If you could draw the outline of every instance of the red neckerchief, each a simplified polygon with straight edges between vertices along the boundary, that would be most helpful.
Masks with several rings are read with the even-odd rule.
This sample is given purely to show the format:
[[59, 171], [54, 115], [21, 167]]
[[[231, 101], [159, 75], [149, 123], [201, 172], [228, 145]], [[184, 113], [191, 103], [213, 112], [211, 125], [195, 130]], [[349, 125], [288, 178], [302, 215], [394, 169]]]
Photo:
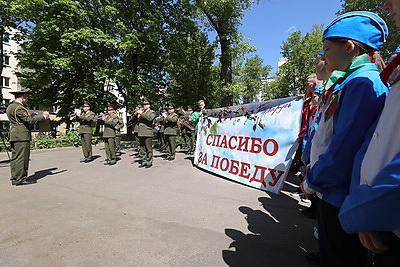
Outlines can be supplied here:
[[[399, 65], [400, 65], [400, 54], [398, 54], [387, 66], [381, 73], [380, 75], [381, 79], [385, 85], [386, 83], [387, 85], [390, 76], [395, 68]], [[400, 77], [396, 77], [396, 78], [394, 81], [398, 80]]]
[[339, 84], [344, 81], [344, 77], [339, 77], [331, 86], [328, 90], [327, 89], [324, 95], [323, 94], [323, 99], [322, 103], [326, 103], [326, 102], [329, 98], [334, 90], [336, 85]]

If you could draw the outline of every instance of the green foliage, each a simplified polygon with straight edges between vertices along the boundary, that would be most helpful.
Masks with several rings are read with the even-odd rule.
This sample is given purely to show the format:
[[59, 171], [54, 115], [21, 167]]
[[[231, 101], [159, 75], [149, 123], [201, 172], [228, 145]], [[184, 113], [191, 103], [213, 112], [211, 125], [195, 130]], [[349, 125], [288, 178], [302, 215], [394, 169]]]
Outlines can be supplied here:
[[369, 11], [376, 13], [384, 19], [389, 29], [389, 36], [386, 43], [381, 47], [380, 52], [383, 58], [388, 59], [395, 49], [398, 47], [400, 38], [400, 30], [396, 25], [393, 19], [389, 15], [389, 14], [383, 11], [382, 8], [384, 1], [378, 0], [371, 0], [367, 1], [357, 0], [341, 0], [343, 9], [338, 12], [338, 14], [342, 14], [347, 12], [354, 11], [362, 10]]
[[322, 41], [321, 43], [323, 29], [323, 25], [313, 25], [311, 32], [306, 33], [303, 37], [301, 31], [296, 31], [290, 35], [287, 41], [284, 41], [281, 47], [282, 50], [281, 55], [286, 58], [287, 62], [281, 66], [277, 74], [276, 80], [268, 85], [265, 94], [269, 98], [279, 98], [298, 95], [304, 93], [304, 87], [308, 76], [314, 72], [315, 66], [314, 60], [322, 48]]
[[10, 151], [10, 145], [9, 143], [5, 141], [5, 146], [4, 144], [1, 140], [0, 145], [0, 152]]
[[63, 144], [66, 146], [73, 146], [77, 147], [81, 145], [80, 137], [77, 130], [68, 130], [65, 134], [61, 134], [60, 137], [60, 138], [64, 139]]
[[[56, 138], [52, 138], [51, 136], [43, 134], [39, 134], [34, 137], [31, 142], [30, 145], [32, 149], [44, 149], [60, 147], [69, 147], [73, 146], [77, 147], [81, 145], [80, 136], [76, 130], [70, 130], [65, 133], [66, 134], [61, 134]], [[93, 136], [92, 139], [92, 143], [93, 145], [98, 144], [100, 140], [98, 136]]]
[[239, 74], [235, 80], [240, 87], [240, 95], [243, 100], [243, 103], [250, 103], [256, 101], [256, 95], [261, 91], [265, 91], [265, 82], [268, 76], [271, 69], [270, 65], [263, 66], [263, 59], [256, 55], [255, 56], [247, 59], [245, 64], [240, 69]]
[[[233, 105], [234, 92], [230, 93], [231, 85], [233, 81], [233, 62], [237, 55], [239, 55], [244, 51], [240, 51], [244, 46], [238, 45], [242, 43], [243, 37], [238, 31], [238, 27], [241, 23], [245, 11], [251, 7], [253, 3], [259, 1], [247, 0], [228, 0], [218, 1], [198, 0], [194, 0], [198, 8], [200, 9], [207, 19], [209, 28], [213, 29], [217, 35], [217, 39], [221, 53], [219, 57], [220, 61], [220, 78], [225, 88], [221, 91], [222, 95], [221, 106]], [[249, 47], [247, 51], [243, 52], [251, 52], [252, 48]]]
[[[236, 94], [230, 91], [232, 80], [232, 62], [246, 53], [256, 51], [247, 42], [243, 42], [243, 37], [237, 30], [246, 9], [250, 8], [253, 3], [258, 1], [246, 0], [202, 1], [198, 0], [186, 1], [167, 0], [145, 1], [123, 0], [89, 0], [85, 1], [71, 0], [2, 0], [18, 6], [18, 12], [24, 36], [20, 38], [22, 49], [17, 55], [20, 62], [20, 69], [29, 70], [18, 74], [22, 85], [31, 89], [30, 104], [36, 106], [56, 106], [60, 108], [58, 115], [67, 119], [67, 114], [79, 106], [87, 99], [92, 103], [92, 110], [97, 113], [103, 110], [107, 102], [117, 103], [117, 98], [104, 86], [111, 82], [116, 82], [118, 92], [125, 101], [118, 106], [128, 108], [136, 104], [144, 96], [153, 101], [155, 107], [163, 105], [168, 100], [180, 105], [195, 105], [198, 99], [205, 99], [209, 105], [220, 106], [223, 99]], [[207, 19], [208, 25], [218, 33], [218, 40], [211, 44], [199, 16], [200, 12]], [[220, 60], [220, 66], [213, 65], [217, 56]], [[221, 55], [216, 55], [218, 41]]]

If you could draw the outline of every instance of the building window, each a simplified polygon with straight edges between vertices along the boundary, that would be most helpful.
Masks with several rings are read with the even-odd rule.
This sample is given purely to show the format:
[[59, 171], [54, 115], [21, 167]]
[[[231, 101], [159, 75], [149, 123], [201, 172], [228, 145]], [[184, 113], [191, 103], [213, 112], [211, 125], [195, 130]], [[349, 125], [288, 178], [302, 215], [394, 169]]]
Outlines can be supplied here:
[[7, 33], [3, 35], [3, 43], [9, 43], [10, 39], [9, 33], [8, 35]]
[[3, 81], [3, 86], [6, 87], [10, 87], [10, 78], [6, 77], [2, 77]]
[[10, 64], [10, 57], [8, 56], [4, 56], [3, 61], [3, 62], [5, 66], [9, 66]]
[[31, 129], [33, 131], [39, 131], [40, 130], [39, 123], [39, 122], [35, 123], [34, 123]]

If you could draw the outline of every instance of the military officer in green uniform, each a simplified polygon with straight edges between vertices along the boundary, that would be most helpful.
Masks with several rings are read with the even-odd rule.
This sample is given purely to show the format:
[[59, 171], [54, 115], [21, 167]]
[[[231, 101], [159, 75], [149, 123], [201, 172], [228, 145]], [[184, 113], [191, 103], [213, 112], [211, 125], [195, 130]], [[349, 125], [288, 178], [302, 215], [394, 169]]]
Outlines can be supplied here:
[[83, 112], [82, 114], [78, 113], [75, 113], [75, 120], [79, 122], [80, 123], [78, 133], [80, 134], [81, 140], [82, 149], [84, 158], [79, 161], [81, 162], [85, 162], [86, 163], [91, 161], [92, 159], [92, 128], [93, 124], [96, 119], [96, 117], [94, 113], [90, 110], [90, 104], [88, 101], [84, 101], [83, 108]]
[[183, 123], [182, 122], [182, 127], [186, 129], [185, 133], [187, 133], [185, 135], [187, 147], [187, 152], [190, 156], [191, 155], [194, 153], [195, 147], [195, 140], [194, 125], [191, 119], [193, 112], [193, 110], [191, 106], [187, 106], [187, 110], [185, 115], [185, 119]]
[[139, 167], [144, 167], [148, 168], [152, 167], [153, 157], [153, 151], [152, 142], [154, 134], [153, 133], [153, 121], [155, 117], [155, 112], [150, 109], [150, 102], [146, 99], [142, 102], [143, 110], [138, 110], [139, 118], [139, 125], [138, 134], [140, 146], [144, 149], [144, 153], [143, 160]]
[[136, 141], [135, 147], [137, 147], [139, 151], [139, 140], [138, 136], [139, 126], [139, 110], [143, 110], [143, 108], [142, 104], [138, 104], [133, 115], [131, 119], [133, 124], [134, 124], [133, 130], [134, 134], [134, 141]]
[[115, 112], [115, 113], [118, 118], [118, 123], [115, 127], [116, 139], [115, 137], [116, 149], [116, 155], [119, 156], [121, 155], [121, 129], [123, 128], [124, 124], [124, 122], [122, 118]]
[[167, 160], [174, 160], [175, 158], [176, 144], [176, 137], [178, 133], [178, 129], [177, 124], [179, 116], [178, 115], [175, 111], [174, 106], [170, 103], [167, 107], [167, 114], [164, 114], [164, 122], [165, 120], [164, 127], [164, 134], [166, 139], [168, 155]]
[[15, 96], [15, 100], [8, 106], [6, 111], [10, 124], [9, 140], [12, 152], [12, 156], [10, 164], [12, 185], [17, 185], [15, 186], [36, 182], [27, 180], [30, 154], [31, 128], [37, 122], [45, 120], [49, 118], [49, 112], [44, 111], [42, 115], [35, 113], [31, 114], [26, 106], [28, 99], [29, 89], [19, 91], [11, 92]]
[[115, 113], [115, 106], [111, 104], [108, 104], [107, 109], [107, 115], [101, 118], [104, 124], [103, 139], [104, 139], [106, 155], [106, 161], [103, 165], [112, 165], [116, 164], [116, 150], [115, 139], [116, 135], [115, 131], [115, 127], [118, 123], [118, 118], [116, 114]]

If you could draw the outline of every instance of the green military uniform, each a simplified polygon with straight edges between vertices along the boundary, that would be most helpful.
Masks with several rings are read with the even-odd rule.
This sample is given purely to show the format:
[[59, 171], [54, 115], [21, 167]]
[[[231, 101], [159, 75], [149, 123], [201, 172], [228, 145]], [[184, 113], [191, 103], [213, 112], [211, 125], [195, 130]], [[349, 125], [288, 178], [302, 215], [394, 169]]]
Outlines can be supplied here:
[[93, 113], [93, 112], [89, 110], [78, 116], [76, 116], [76, 120], [80, 123], [78, 133], [80, 134], [81, 138], [82, 151], [83, 151], [84, 158], [81, 162], [88, 162], [91, 160], [92, 156], [92, 126], [96, 118], [95, 113]]
[[14, 100], [7, 108], [6, 112], [10, 123], [9, 141], [11, 145], [12, 157], [10, 164], [11, 174], [11, 180], [13, 185], [17, 185], [22, 184], [26, 181], [28, 173], [30, 153], [31, 129], [32, 125], [38, 122], [46, 119], [45, 117], [38, 115], [32, 117], [28, 109], [22, 104]]
[[182, 134], [183, 132], [185, 133], [184, 136], [186, 143], [185, 141], [187, 148], [187, 152], [189, 155], [193, 154], [193, 153], [195, 149], [195, 143], [194, 124], [192, 123], [191, 116], [191, 115], [188, 111], [185, 115], [183, 120], [181, 124]]
[[139, 140], [138, 136], [139, 126], [139, 115], [136, 111], [132, 116], [131, 121], [132, 119], [133, 127], [134, 141], [138, 142], [136, 144], [135, 142], [135, 147], [139, 147]]
[[118, 118], [118, 123], [115, 127], [115, 131], [116, 135], [115, 139], [116, 147], [116, 155], [120, 155], [121, 153], [121, 129], [123, 128], [124, 124], [124, 123], [123, 119], [116, 114], [116, 115]]
[[[172, 160], [176, 159], [175, 158], [176, 144], [176, 137], [178, 133], [177, 123], [179, 117], [177, 113], [173, 112], [169, 114], [168, 114], [164, 120], [165, 122], [164, 127], [164, 134], [166, 138], [168, 152], [168, 156], [167, 159]], [[172, 106], [168, 108], [173, 108]]]
[[[154, 134], [153, 131], [153, 121], [155, 117], [155, 112], [150, 109], [146, 109], [148, 110], [144, 110], [142, 114], [140, 114], [139, 119], [139, 124], [138, 135], [140, 144], [144, 149], [145, 155], [144, 153], [143, 160], [141, 166], [151, 167], [152, 166], [153, 158], [153, 153], [152, 142]], [[141, 103], [145, 105], [146, 102]]]
[[141, 160], [144, 158], [145, 154], [145, 148], [141, 143], [138, 135], [139, 131], [139, 129], [140, 113], [139, 115], [136, 111], [133, 116], [134, 122], [135, 123], [134, 130], [134, 135], [137, 142], [138, 143], [134, 145], [137, 147], [138, 156]]
[[113, 113], [107, 115], [104, 121], [104, 125], [103, 138], [104, 139], [106, 155], [107, 159], [105, 164], [109, 164], [112, 165], [116, 163], [116, 150], [115, 139], [116, 135], [115, 131], [115, 127], [118, 123], [118, 119], [117, 114]]
[[159, 116], [155, 118], [153, 122], [154, 124], [154, 131], [156, 134], [159, 146], [158, 149], [160, 151], [162, 151], [164, 146], [163, 131], [164, 131], [163, 128], [162, 122], [163, 124], [163, 119], [164, 119], [162, 115], [160, 114]]

